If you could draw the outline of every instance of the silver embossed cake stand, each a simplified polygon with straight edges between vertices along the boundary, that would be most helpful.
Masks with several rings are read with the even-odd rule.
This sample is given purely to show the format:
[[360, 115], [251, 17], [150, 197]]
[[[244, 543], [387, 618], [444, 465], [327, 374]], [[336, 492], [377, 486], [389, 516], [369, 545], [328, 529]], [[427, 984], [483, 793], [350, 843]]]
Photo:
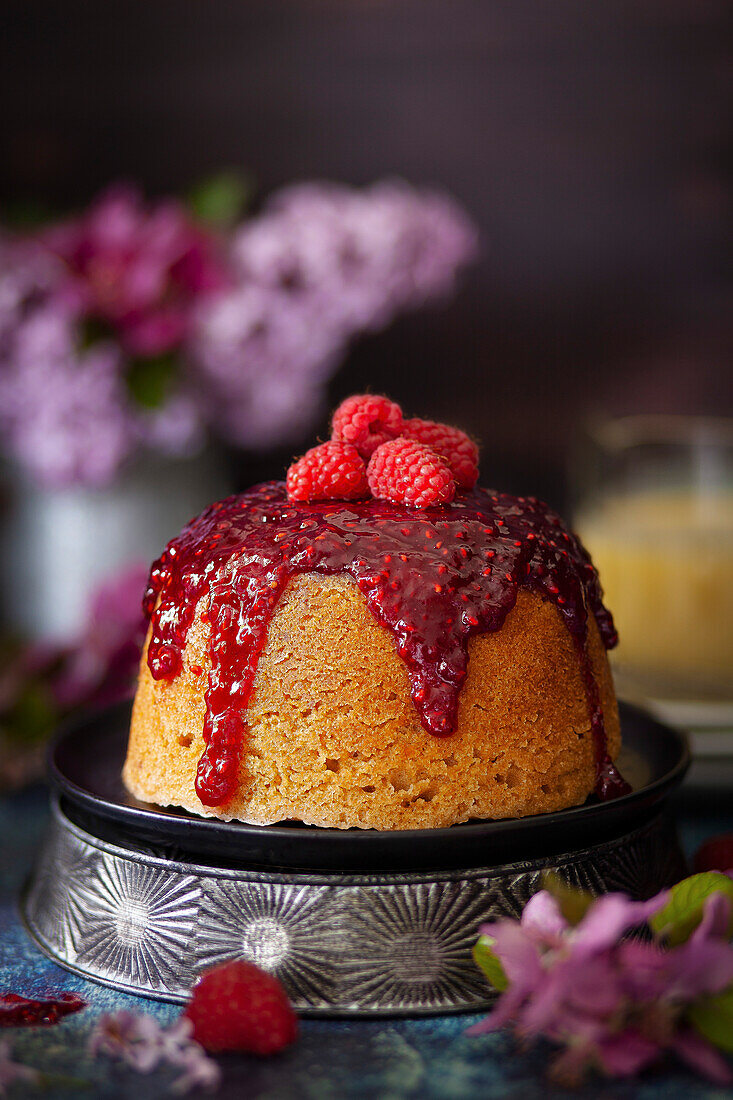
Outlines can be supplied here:
[[621, 767], [634, 790], [617, 800], [519, 820], [476, 822], [444, 829], [389, 833], [319, 829], [294, 824], [260, 827], [200, 818], [135, 802], [119, 779], [129, 721], [128, 705], [97, 714], [64, 731], [52, 750], [53, 816], [50, 830], [23, 898], [24, 920], [37, 945], [58, 963], [85, 976], [120, 989], [171, 1001], [185, 1000], [199, 971], [228, 958], [245, 958], [278, 975], [299, 1012], [315, 1015], [411, 1015], [481, 1009], [491, 1000], [490, 989], [470, 958], [480, 923], [518, 913], [550, 869], [596, 893], [622, 889], [636, 898], [646, 898], [684, 874], [684, 862], [665, 802], [690, 765], [685, 739], [631, 707], [621, 708], [625, 747]]

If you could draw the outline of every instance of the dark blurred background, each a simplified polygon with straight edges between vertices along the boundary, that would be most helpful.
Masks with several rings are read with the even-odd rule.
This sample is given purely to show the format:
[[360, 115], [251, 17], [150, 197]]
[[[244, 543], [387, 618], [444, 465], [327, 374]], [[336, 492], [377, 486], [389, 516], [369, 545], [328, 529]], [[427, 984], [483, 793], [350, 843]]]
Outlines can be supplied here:
[[[263, 194], [294, 179], [320, 177], [359, 184], [392, 175], [448, 188], [477, 219], [482, 233], [482, 257], [451, 306], [402, 319], [386, 333], [360, 342], [332, 384], [334, 399], [365, 386], [389, 392], [412, 412], [458, 422], [483, 440], [483, 481], [542, 494], [563, 505], [568, 450], [588, 416], [635, 411], [731, 412], [732, 294], [728, 252], [731, 211], [732, 6], [722, 0], [491, 0], [121, 0], [108, 4], [4, 0], [0, 85], [2, 89], [0, 199], [7, 209], [30, 203], [77, 207], [113, 178], [138, 179], [152, 195], [177, 190], [223, 165], [247, 169]], [[263, 473], [280, 472], [280, 457], [263, 460]]]

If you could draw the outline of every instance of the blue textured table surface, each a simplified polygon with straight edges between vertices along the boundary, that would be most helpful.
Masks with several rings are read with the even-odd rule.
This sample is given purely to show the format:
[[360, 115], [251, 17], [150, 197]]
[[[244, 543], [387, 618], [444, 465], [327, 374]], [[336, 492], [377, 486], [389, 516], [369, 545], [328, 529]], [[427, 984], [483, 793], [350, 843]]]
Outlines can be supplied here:
[[[479, 1017], [456, 1016], [398, 1021], [303, 1022], [299, 1043], [278, 1057], [266, 1060], [240, 1055], [221, 1059], [225, 1077], [218, 1097], [260, 1100], [397, 1100], [414, 1097], [423, 1100], [468, 1100], [497, 1097], [530, 1100], [535, 1097], [606, 1097], [620, 1100], [631, 1097], [647, 1100], [733, 1096], [733, 1091], [711, 1086], [676, 1068], [652, 1073], [635, 1082], [606, 1082], [594, 1078], [580, 1091], [570, 1092], [549, 1086], [544, 1075], [548, 1049], [539, 1046], [528, 1052], [519, 1051], [509, 1036], [502, 1034], [470, 1038], [464, 1032]], [[8, 1030], [0, 1038], [11, 1039], [15, 1058], [55, 1077], [37, 1094], [55, 1100], [87, 1095], [106, 1098], [135, 1096], [139, 1100], [163, 1097], [176, 1072], [172, 1070], [141, 1076], [103, 1058], [92, 1060], [85, 1053], [87, 1037], [98, 1013], [124, 1007], [147, 1011], [166, 1023], [179, 1015], [179, 1007], [124, 995], [73, 976], [44, 958], [26, 935], [18, 915], [17, 898], [46, 824], [46, 792], [39, 789], [0, 801], [0, 977], [4, 991], [40, 994], [50, 989], [78, 991], [89, 1003], [89, 1008], [53, 1028]], [[681, 833], [689, 853], [707, 836], [733, 829], [733, 811], [723, 811], [726, 801], [709, 802], [692, 816], [687, 802], [680, 812]], [[28, 1086], [10, 1086], [8, 1096], [32, 1095]]]

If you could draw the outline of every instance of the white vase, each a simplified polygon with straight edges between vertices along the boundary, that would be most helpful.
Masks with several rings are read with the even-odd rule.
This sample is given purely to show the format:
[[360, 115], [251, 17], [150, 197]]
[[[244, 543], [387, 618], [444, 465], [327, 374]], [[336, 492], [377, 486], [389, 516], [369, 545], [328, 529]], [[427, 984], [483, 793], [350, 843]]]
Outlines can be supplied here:
[[125, 566], [152, 561], [182, 526], [208, 504], [227, 493], [222, 461], [210, 449], [195, 457], [175, 460], [146, 455], [127, 468], [113, 485], [100, 489], [80, 487], [49, 489], [34, 484], [17, 467], [6, 470], [7, 504], [2, 527], [2, 617], [9, 627], [29, 638], [61, 640], [72, 638], [83, 625], [93, 589]]

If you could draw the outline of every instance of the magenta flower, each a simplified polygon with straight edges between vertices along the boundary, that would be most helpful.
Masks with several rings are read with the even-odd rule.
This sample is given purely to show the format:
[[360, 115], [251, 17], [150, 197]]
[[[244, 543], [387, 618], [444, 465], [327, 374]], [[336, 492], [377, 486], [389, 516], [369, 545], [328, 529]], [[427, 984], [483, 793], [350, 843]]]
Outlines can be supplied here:
[[145, 205], [137, 189], [118, 185], [101, 195], [83, 216], [55, 228], [45, 234], [46, 245], [66, 263], [73, 279], [68, 292], [86, 315], [106, 321], [118, 333], [127, 352], [149, 357], [178, 347], [188, 332], [191, 303], [200, 296], [226, 286], [228, 279], [223, 262], [219, 259], [215, 240], [191, 220], [182, 204], [172, 199]]
[[107, 705], [131, 696], [135, 684], [146, 627], [141, 601], [147, 582], [148, 568], [137, 564], [101, 585], [93, 594], [86, 622], [80, 637], [63, 646], [49, 642], [15, 648], [6, 654], [0, 670], [0, 725], [7, 736], [11, 736], [16, 750], [3, 759], [0, 769], [0, 785], [13, 787], [43, 774], [43, 761], [36, 748], [74, 708]]
[[[620, 894], [610, 894], [591, 902], [584, 916], [574, 926], [564, 917], [559, 899], [543, 890], [529, 901], [519, 922], [507, 919], [483, 926], [477, 961], [506, 986], [490, 1016], [470, 1030], [476, 1035], [510, 1025], [523, 1040], [544, 1036], [565, 1047], [552, 1066], [555, 1077], [566, 1082], [576, 1082], [592, 1066], [611, 1076], [635, 1075], [669, 1050], [711, 1079], [726, 1083], [733, 1079], [727, 1064], [709, 1040], [694, 1027], [693, 1007], [733, 988], [733, 948], [728, 940], [731, 902], [723, 892], [713, 892], [698, 901], [701, 918], [685, 941], [671, 947], [659, 938], [627, 938], [629, 933], [650, 921], [664, 909], [675, 892], [665, 892], [646, 902], [635, 902]], [[678, 921], [691, 919], [688, 911]]]

